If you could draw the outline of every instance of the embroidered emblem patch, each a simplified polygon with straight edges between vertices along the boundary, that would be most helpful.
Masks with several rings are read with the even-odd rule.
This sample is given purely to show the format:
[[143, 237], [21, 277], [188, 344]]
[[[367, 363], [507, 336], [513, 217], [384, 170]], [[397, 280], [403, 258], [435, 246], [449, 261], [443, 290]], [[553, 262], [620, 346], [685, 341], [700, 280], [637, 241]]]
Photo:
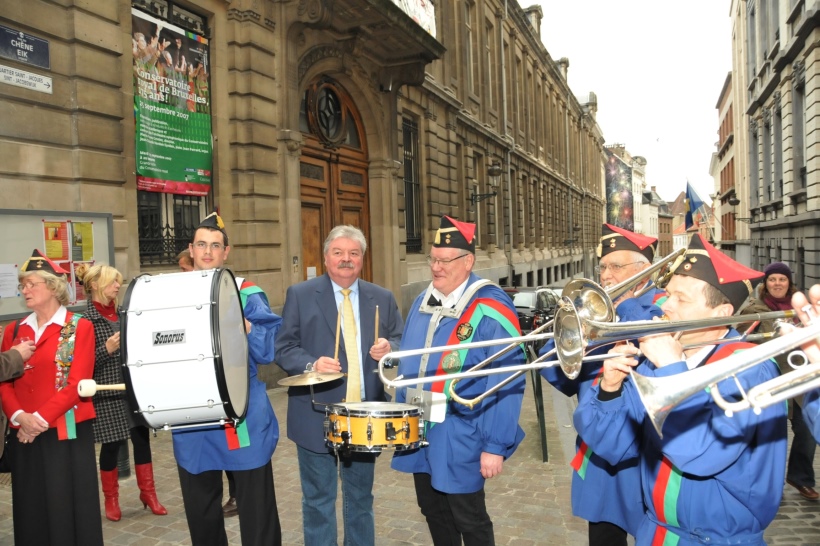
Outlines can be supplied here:
[[456, 331], [456, 335], [459, 341], [463, 341], [467, 339], [471, 336], [473, 332], [473, 328], [471, 324], [466, 322], [459, 325]]
[[442, 362], [442, 366], [445, 372], [450, 373], [454, 372], [460, 369], [461, 365], [460, 359], [458, 353], [452, 352], [445, 356]]

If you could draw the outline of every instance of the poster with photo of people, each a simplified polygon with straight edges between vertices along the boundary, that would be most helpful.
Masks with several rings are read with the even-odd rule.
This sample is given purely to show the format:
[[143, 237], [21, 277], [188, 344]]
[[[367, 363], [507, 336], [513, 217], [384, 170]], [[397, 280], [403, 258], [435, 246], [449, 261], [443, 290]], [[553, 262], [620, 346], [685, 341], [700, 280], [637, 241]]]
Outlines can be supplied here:
[[209, 44], [206, 38], [132, 8], [132, 40], [137, 181], [137, 189], [158, 192], [199, 196], [208, 195], [212, 181], [212, 148], [209, 79]]

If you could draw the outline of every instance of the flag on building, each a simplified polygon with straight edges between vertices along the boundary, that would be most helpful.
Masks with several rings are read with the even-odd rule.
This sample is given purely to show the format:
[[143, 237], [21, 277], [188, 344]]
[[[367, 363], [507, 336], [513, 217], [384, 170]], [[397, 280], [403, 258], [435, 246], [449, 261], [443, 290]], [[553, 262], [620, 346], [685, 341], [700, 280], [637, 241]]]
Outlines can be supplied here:
[[691, 184], [687, 180], [686, 198], [685, 202], [687, 207], [685, 217], [685, 226], [687, 230], [695, 225], [694, 218], [694, 214], [704, 205], [703, 201]]

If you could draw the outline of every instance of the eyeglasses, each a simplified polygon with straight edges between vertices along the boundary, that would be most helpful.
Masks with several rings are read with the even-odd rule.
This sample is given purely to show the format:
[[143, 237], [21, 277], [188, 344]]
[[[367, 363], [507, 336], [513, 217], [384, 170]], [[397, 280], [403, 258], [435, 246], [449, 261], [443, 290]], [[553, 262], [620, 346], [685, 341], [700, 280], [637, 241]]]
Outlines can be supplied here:
[[625, 264], [607, 264], [595, 266], [594, 271], [596, 275], [600, 275], [600, 273], [605, 272], [608, 268], [612, 273], [616, 273], [628, 266], [637, 264], [643, 262], [639, 262], [638, 261]]
[[440, 259], [434, 258], [428, 255], [427, 257], [427, 261], [430, 266], [438, 265], [442, 266], [446, 266], [454, 261], [469, 255], [470, 254], [463, 254], [451, 259]]
[[209, 248], [213, 251], [219, 251], [225, 248], [223, 244], [215, 242], [210, 244], [203, 241], [199, 241], [193, 244], [194, 247], [200, 250], [204, 250]]
[[20, 292], [21, 292], [25, 289], [31, 290], [36, 285], [42, 284], [46, 284], [45, 280], [42, 282], [27, 282], [24, 284], [18, 284], [17, 287]]

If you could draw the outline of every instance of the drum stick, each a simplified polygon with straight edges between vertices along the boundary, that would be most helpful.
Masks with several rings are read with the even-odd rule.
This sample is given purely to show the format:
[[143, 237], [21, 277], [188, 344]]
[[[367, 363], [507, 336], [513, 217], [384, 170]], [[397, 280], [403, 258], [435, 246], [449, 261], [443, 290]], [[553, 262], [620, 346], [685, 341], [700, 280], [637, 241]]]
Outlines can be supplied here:
[[377, 342], [378, 344], [379, 334], [379, 307], [380, 306], [376, 305], [375, 312], [375, 333], [374, 346]]
[[335, 345], [334, 360], [338, 360], [339, 346], [340, 336], [341, 314], [341, 307], [338, 311], [337, 315], [336, 334]]
[[78, 394], [82, 397], [89, 397], [94, 395], [97, 391], [106, 390], [115, 390], [122, 391], [126, 390], [126, 384], [98, 384], [93, 380], [87, 379], [85, 380], [81, 380], [78, 384]]

